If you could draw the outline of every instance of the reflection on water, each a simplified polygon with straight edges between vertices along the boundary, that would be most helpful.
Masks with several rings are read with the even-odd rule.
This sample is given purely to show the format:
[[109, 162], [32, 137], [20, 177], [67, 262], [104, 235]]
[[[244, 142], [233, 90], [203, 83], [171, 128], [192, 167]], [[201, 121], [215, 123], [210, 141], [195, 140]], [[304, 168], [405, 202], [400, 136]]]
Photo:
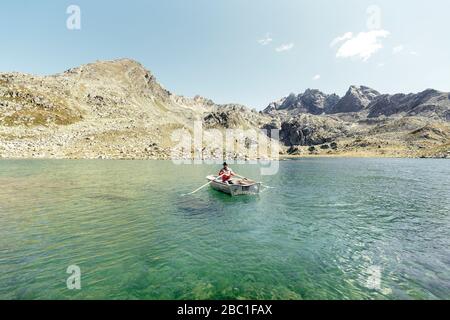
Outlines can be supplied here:
[[[180, 196], [205, 183], [205, 176], [217, 171], [217, 167], [204, 165], [178, 166], [162, 161], [0, 161], [0, 299], [117, 299], [351, 299], [450, 299], [450, 164], [444, 160], [350, 159], [305, 159], [280, 163], [280, 172], [275, 176], [261, 177], [257, 167], [246, 165], [232, 166], [235, 171], [263, 181], [275, 188], [256, 196], [234, 198], [207, 188], [191, 196]], [[68, 265], [79, 265], [82, 272], [82, 291], [69, 291], [66, 287]]]

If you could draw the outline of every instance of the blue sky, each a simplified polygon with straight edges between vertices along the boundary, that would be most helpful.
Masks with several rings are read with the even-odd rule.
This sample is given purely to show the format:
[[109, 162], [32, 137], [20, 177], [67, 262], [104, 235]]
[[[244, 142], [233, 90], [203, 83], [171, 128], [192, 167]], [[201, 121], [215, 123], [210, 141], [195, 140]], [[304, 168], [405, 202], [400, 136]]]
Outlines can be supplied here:
[[[0, 3], [0, 35], [2, 42], [0, 53], [0, 70], [44, 74], [56, 73], [78, 65], [99, 60], [125, 57], [138, 60], [154, 73], [160, 82], [170, 91], [187, 96], [202, 95], [219, 103], [236, 102], [260, 109], [291, 92], [299, 93], [308, 88], [318, 88], [325, 92], [343, 95], [349, 86], [363, 84], [386, 93], [423, 91], [426, 87], [450, 92], [450, 44], [448, 33], [450, 29], [450, 2], [446, 0], [388, 0], [384, 1], [346, 0], [276, 0], [172, 0], [148, 1], [140, 0], [116, 1], [92, 0], [52, 1], [17, 0]], [[72, 4], [81, 7], [81, 30], [70, 30], [66, 28], [67, 7]]]

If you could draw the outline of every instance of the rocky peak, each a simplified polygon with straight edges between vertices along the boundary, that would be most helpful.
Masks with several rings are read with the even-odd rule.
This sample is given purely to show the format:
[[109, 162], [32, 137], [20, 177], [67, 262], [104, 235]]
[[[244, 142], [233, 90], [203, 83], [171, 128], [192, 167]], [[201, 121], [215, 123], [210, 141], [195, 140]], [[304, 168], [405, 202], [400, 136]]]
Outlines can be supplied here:
[[279, 111], [285, 110], [289, 115], [295, 115], [308, 113], [318, 115], [325, 113], [335, 105], [340, 98], [335, 94], [328, 95], [316, 89], [307, 89], [304, 93], [296, 95], [292, 93], [288, 96], [278, 101], [271, 103], [263, 112], [267, 114], [275, 114]]
[[344, 97], [333, 107], [329, 111], [329, 113], [337, 113], [356, 112], [360, 111], [364, 109], [375, 99], [380, 96], [379, 92], [375, 90], [365, 86], [351, 86]]
[[151, 75], [149, 71], [145, 69], [143, 65], [136, 61], [129, 59], [116, 59], [118, 60], [98, 61], [82, 65], [78, 67], [72, 68], [64, 72], [63, 74], [68, 75], [74, 74], [81, 75], [85, 77], [89, 77], [89, 76], [98, 78], [98, 77], [106, 75], [115, 75], [117, 76], [127, 72], [131, 72], [137, 69], [144, 73]]
[[450, 98], [449, 94], [432, 89], [428, 89], [424, 91], [416, 94], [412, 93], [408, 94], [382, 95], [373, 100], [367, 108], [369, 112], [367, 117], [372, 118], [383, 116], [389, 117], [394, 115], [399, 116], [415, 116], [419, 115], [428, 117], [429, 118], [435, 118], [447, 121], [450, 119]]
[[299, 103], [299, 99], [300, 95], [297, 95], [293, 93], [290, 93], [282, 102], [280, 106], [277, 108], [278, 110], [291, 109], [295, 107]]
[[140, 63], [131, 59], [120, 59], [108, 61], [97, 61], [93, 63], [86, 64], [79, 67], [70, 69], [63, 73], [55, 76], [59, 80], [65, 82], [72, 82], [81, 83], [90, 90], [91, 95], [101, 92], [114, 94], [125, 89], [129, 96], [142, 97], [154, 97], [162, 100], [166, 100], [172, 95], [162, 85], [158, 83], [156, 77]]

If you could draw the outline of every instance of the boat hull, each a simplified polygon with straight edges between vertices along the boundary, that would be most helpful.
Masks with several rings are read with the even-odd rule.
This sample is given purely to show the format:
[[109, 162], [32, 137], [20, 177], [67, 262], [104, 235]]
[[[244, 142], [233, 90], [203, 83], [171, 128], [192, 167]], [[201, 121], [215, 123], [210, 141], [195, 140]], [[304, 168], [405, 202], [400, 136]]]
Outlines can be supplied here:
[[254, 182], [252, 183], [243, 183], [241, 184], [236, 182], [232, 184], [224, 183], [215, 179], [218, 177], [212, 176], [208, 176], [207, 179], [211, 182], [210, 186], [215, 190], [228, 194], [232, 196], [249, 195], [255, 195], [260, 193], [261, 187], [261, 183]]

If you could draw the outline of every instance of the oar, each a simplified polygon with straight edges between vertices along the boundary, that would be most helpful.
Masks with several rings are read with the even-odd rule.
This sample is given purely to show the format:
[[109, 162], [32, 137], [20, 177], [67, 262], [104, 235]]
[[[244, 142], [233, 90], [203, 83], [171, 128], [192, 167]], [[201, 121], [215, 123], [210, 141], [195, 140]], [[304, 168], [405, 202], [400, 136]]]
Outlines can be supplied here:
[[212, 180], [204, 185], [195, 190], [191, 192], [186, 194], [182, 194], [182, 196], [185, 196], [194, 194], [199, 191], [203, 189], [209, 185], [215, 180], [218, 178], [222, 177], [224, 175], [220, 175], [222, 176], [219, 176], [213, 180]]
[[[234, 175], [240, 178], [244, 179], [250, 182], [254, 182], [253, 180], [249, 180], [249, 179], [238, 174], [236, 174]], [[275, 187], [273, 187], [266, 185], [262, 183], [261, 184], [262, 186], [268, 189], [275, 189]]]

